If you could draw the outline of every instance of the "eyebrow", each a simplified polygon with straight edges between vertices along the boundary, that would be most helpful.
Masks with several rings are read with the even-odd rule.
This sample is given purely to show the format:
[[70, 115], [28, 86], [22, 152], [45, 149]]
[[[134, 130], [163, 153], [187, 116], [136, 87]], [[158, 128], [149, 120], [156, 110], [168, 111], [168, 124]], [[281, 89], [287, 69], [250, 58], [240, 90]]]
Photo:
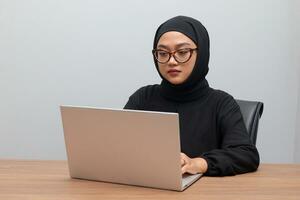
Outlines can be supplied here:
[[[175, 48], [177, 48], [187, 45], [192, 45], [190, 43], [184, 42], [182, 43], [177, 44], [176, 43]], [[161, 44], [157, 46], [157, 48], [161, 48], [170, 49], [167, 45]]]

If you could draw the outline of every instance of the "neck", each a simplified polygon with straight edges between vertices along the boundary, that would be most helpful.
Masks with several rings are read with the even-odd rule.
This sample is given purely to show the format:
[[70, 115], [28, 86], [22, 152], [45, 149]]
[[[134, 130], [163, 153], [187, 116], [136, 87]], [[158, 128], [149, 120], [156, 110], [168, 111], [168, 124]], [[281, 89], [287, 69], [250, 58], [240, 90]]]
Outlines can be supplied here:
[[199, 81], [198, 81], [193, 84], [186, 84], [174, 85], [165, 80], [162, 81], [160, 87], [161, 85], [161, 94], [164, 98], [175, 101], [180, 102], [185, 102], [192, 101], [198, 99], [207, 94], [209, 88], [209, 84], [205, 78]]

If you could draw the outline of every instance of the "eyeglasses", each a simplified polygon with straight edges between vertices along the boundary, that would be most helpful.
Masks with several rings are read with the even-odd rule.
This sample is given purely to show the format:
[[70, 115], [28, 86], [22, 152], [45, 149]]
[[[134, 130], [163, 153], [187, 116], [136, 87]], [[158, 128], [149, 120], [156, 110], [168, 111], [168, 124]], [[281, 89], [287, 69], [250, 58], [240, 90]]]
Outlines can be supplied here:
[[166, 50], [157, 49], [153, 49], [152, 52], [156, 60], [160, 63], [164, 64], [170, 61], [171, 56], [173, 56], [175, 60], [179, 63], [184, 63], [188, 61], [191, 57], [194, 51], [198, 49], [196, 48], [193, 49], [189, 48], [183, 48], [185, 49], [180, 49], [172, 52], [164, 51]]

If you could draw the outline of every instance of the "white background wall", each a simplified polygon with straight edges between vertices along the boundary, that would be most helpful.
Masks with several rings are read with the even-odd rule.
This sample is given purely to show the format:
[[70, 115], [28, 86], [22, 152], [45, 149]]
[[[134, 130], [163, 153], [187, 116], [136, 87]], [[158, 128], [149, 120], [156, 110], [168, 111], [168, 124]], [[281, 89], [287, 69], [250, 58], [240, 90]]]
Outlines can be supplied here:
[[[294, 47], [294, 65], [297, 66], [298, 66], [298, 75], [300, 76], [300, 30], [300, 1], [298, 0], [294, 0], [294, 7], [293, 5], [294, 10], [294, 14], [293, 18], [295, 19], [294, 22], [295, 22], [293, 27], [294, 29], [294, 38], [295, 42], [293, 43]], [[296, 163], [300, 163], [300, 78], [298, 78], [298, 104], [297, 123], [296, 127], [295, 144], [295, 154], [294, 152], [295, 161]]]
[[260, 124], [257, 145], [261, 155], [262, 162], [293, 162], [300, 157], [300, 127], [296, 125], [300, 120], [300, 99], [300, 64], [299, 29], [299, 0], [228, 0], [218, 1], [138, 0], [116, 1], [66, 0], [62, 1], [56, 0], [0, 0], [0, 150], [0, 158], [45, 159], [66, 159], [63, 135], [59, 109], [59, 105], [67, 104], [122, 108], [131, 93], [143, 85], [158, 83], [160, 79], [155, 69], [151, 56], [152, 42], [155, 31], [159, 24], [171, 17], [178, 15], [187, 15], [199, 19], [207, 28], [211, 38], [211, 58], [208, 79], [212, 87], [225, 90], [237, 98], [261, 101], [265, 103], [265, 109]]

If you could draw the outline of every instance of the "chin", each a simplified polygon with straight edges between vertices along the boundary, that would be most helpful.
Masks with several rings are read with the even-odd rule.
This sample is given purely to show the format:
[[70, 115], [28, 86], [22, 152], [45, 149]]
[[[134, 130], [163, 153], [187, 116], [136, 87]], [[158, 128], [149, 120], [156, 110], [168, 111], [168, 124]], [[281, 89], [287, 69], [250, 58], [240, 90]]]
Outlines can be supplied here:
[[169, 80], [171, 79], [167, 80], [174, 85], [177, 85], [182, 83], [184, 81], [178, 80]]
[[183, 78], [179, 76], [175, 77], [168, 76], [168, 74], [164, 74], [163, 77], [169, 82], [174, 85], [177, 85], [183, 83], [184, 79]]

